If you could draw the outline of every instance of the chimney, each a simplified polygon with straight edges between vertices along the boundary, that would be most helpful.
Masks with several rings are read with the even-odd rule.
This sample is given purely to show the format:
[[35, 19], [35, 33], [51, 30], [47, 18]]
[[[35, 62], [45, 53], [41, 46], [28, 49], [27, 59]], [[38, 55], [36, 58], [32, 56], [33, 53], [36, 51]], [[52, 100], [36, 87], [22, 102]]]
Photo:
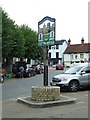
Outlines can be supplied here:
[[84, 38], [82, 36], [81, 43], [82, 44], [84, 44]]
[[68, 41], [68, 46], [69, 46], [71, 42], [70, 37]]

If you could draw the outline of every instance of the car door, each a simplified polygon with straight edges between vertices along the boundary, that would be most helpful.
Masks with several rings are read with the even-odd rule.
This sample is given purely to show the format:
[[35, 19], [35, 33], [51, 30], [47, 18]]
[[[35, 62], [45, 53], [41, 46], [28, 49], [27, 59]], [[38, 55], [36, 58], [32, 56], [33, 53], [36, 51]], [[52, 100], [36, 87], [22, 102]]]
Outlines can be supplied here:
[[85, 70], [85, 72], [88, 77], [88, 84], [90, 87], [90, 66], [88, 66]]
[[82, 71], [80, 79], [81, 83], [81, 85], [89, 85], [90, 87], [90, 66], [86, 66], [88, 67], [85, 67]]

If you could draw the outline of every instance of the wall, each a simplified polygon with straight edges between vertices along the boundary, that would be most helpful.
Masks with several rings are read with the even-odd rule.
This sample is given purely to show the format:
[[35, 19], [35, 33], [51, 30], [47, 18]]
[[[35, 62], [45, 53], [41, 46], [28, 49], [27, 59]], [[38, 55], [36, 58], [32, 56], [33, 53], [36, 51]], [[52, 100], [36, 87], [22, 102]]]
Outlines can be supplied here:
[[[84, 58], [81, 59], [80, 57], [80, 53], [76, 53], [78, 54], [64, 54], [64, 62], [65, 66], [70, 66], [72, 60], [72, 62], [81, 62], [81, 60], [85, 62], [89, 62], [89, 53], [82, 53], [84, 54]], [[73, 55], [73, 58], [69, 57], [72, 55]], [[77, 58], [74, 57], [77, 56]]]

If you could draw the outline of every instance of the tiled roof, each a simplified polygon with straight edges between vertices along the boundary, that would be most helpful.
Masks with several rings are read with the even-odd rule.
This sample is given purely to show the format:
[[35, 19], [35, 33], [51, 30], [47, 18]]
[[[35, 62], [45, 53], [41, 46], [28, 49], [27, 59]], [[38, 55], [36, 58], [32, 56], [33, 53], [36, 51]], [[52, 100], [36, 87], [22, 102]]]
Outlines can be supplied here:
[[79, 44], [69, 45], [66, 49], [64, 53], [64, 54], [77, 53], [89, 53], [90, 51], [90, 43], [86, 43], [82, 44]]

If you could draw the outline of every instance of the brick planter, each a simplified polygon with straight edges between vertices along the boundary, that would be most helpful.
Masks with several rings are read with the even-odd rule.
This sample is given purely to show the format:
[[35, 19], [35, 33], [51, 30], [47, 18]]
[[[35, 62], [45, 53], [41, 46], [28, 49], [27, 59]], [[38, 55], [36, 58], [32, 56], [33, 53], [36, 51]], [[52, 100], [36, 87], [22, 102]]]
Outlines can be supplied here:
[[32, 86], [31, 99], [31, 100], [36, 101], [53, 101], [60, 100], [60, 87], [56, 87], [48, 86], [45, 87], [45, 86], [40, 87]]

